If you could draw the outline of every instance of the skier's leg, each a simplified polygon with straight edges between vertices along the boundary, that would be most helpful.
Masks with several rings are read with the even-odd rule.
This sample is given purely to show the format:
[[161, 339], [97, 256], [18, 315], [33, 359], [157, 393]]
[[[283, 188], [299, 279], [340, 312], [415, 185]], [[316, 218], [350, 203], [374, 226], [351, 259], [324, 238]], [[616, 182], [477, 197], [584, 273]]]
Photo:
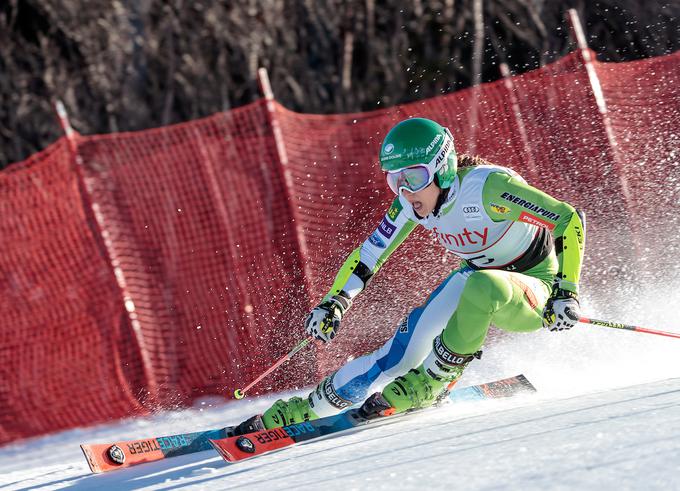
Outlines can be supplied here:
[[[538, 330], [542, 324], [541, 312], [549, 295], [549, 284], [543, 277], [548, 275], [538, 274], [534, 276], [497, 270], [487, 270], [473, 272], [466, 281], [457, 305], [441, 334], [435, 337], [433, 347], [423, 364], [393, 381], [382, 392], [386, 401], [399, 412], [416, 407], [422, 407], [432, 404], [447, 385], [458, 379], [469, 362], [476, 356], [486, 337], [490, 323], [509, 331], [524, 332]], [[550, 269], [551, 261], [547, 259], [544, 268]]]
[[534, 269], [526, 273], [516, 273], [499, 270], [490, 270], [478, 271], [471, 275], [460, 298], [458, 307], [449, 320], [442, 334], [442, 339], [448, 347], [458, 352], [471, 353], [480, 349], [485, 339], [490, 323], [501, 329], [516, 332], [532, 332], [542, 327], [542, 311], [550, 293], [550, 281], [545, 278], [554, 276], [555, 268], [554, 256], [551, 255]]
[[490, 323], [501, 329], [516, 332], [529, 332], [537, 330], [542, 326], [542, 311], [550, 292], [548, 285], [537, 278], [522, 274], [496, 270], [477, 272], [469, 278], [456, 310], [453, 314], [442, 333], [442, 340], [447, 347], [456, 352], [463, 353], [473, 353], [480, 349], [486, 337]]
[[380, 348], [369, 354], [350, 361], [333, 374], [325, 379], [304, 399], [295, 397], [287, 401], [279, 400], [263, 414], [264, 425], [269, 428], [335, 414], [357, 403], [363, 402], [371, 393], [379, 390], [392, 379], [410, 369], [419, 365], [431, 350], [433, 338], [442, 331], [455, 309], [468, 277], [474, 272], [468, 268], [463, 268], [452, 273], [428, 298], [425, 304], [413, 310], [398, 326], [394, 335]]

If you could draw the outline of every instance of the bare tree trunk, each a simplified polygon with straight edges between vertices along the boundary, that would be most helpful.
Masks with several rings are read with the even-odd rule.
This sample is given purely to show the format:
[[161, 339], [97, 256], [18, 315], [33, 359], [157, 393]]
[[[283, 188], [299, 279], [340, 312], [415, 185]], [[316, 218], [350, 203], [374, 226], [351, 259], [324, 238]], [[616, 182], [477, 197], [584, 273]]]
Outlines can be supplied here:
[[[451, 50], [450, 52], [453, 36], [456, 31], [453, 23], [455, 10], [454, 9], [454, 0], [445, 0], [443, 12], [443, 29], [442, 44], [443, 52], [451, 54], [446, 65], [450, 65], [455, 56]], [[446, 91], [452, 81], [446, 72], [451, 70], [446, 70], [441, 78], [436, 82], [436, 93], [438, 94]]]
[[354, 34], [350, 31], [346, 31], [344, 38], [343, 58], [342, 81], [342, 90], [347, 91], [351, 90], [352, 82], [351, 78], [352, 74], [352, 63], [354, 39]]
[[474, 33], [472, 64], [472, 85], [476, 86], [480, 84], [482, 80], [482, 62], [485, 40], [484, 31], [483, 0], [473, 0], [473, 11]]
[[175, 89], [174, 76], [176, 68], [176, 59], [174, 47], [173, 33], [169, 29], [166, 31], [167, 45], [168, 66], [167, 71], [167, 88], [164, 97], [164, 101], [161, 122], [162, 125], [167, 125], [171, 120], [171, 113], [174, 100], [174, 91]]

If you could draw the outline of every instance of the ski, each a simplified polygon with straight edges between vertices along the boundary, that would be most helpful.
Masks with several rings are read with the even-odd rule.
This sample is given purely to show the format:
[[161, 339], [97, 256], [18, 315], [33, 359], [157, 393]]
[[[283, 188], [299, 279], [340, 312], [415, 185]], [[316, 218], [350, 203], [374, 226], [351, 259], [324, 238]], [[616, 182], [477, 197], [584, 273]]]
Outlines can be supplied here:
[[222, 439], [228, 437], [233, 426], [197, 432], [183, 433], [137, 440], [121, 441], [103, 444], [81, 444], [81, 448], [93, 473], [101, 473], [167, 458], [212, 449], [209, 439]]
[[[261, 431], [239, 436], [234, 436], [218, 439], [210, 439], [210, 443], [227, 462], [235, 462], [258, 456], [305, 441], [315, 439], [365, 425], [377, 421], [390, 420], [395, 416], [380, 416], [375, 419], [368, 420], [359, 415], [359, 409], [355, 408], [339, 414], [311, 421], [299, 423], [284, 427]], [[469, 401], [510, 397], [523, 393], [531, 393], [537, 391], [524, 375], [519, 375], [513, 377], [488, 383], [452, 390], [449, 394], [448, 399], [455, 403]]]

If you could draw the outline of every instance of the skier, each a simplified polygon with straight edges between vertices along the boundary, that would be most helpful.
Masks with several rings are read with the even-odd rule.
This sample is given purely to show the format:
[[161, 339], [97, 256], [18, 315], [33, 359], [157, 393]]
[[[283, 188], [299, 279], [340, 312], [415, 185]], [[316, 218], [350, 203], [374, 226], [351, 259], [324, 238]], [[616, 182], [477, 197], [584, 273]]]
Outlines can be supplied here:
[[545, 327], [552, 331], [572, 328], [579, 317], [578, 288], [585, 235], [585, 218], [570, 205], [528, 185], [515, 171], [490, 164], [479, 158], [456, 154], [451, 132], [434, 121], [417, 117], [402, 121], [389, 131], [380, 149], [380, 164], [396, 197], [374, 233], [346, 259], [326, 297], [308, 316], [305, 323], [307, 332], [325, 343], [336, 337], [341, 322], [355, 299], [394, 250], [420, 225], [433, 232], [441, 245], [462, 259], [462, 264], [441, 283], [423, 304], [410, 312], [398, 326], [393, 336], [375, 352], [352, 360], [326, 378], [307, 397], [276, 401], [263, 415], [254, 416], [240, 425], [238, 432], [269, 429], [335, 414], [366, 400], [362, 408], [366, 415], [397, 413], [434, 404], [459, 379], [468, 363], [479, 357], [490, 324], [510, 332], [529, 332]]

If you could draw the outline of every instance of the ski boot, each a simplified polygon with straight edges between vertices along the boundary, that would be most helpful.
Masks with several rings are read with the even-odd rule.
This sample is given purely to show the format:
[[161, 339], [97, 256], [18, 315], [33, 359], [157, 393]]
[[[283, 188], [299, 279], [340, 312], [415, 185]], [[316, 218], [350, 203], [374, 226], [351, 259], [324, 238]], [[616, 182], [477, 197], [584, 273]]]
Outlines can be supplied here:
[[380, 392], [376, 392], [369, 397], [358, 410], [358, 414], [362, 419], [369, 420], [385, 416], [389, 416], [395, 413], [395, 409], [389, 402], [388, 403]]
[[237, 436], [265, 430], [310, 420], [319, 419], [309, 406], [308, 400], [297, 397], [293, 397], [287, 401], [279, 399], [268, 409], [264, 413], [253, 416], [233, 427], [230, 432], [230, 436]]
[[475, 358], [481, 358], [481, 352], [467, 355], [458, 354], [448, 349], [441, 340], [441, 336], [437, 336], [434, 341], [432, 351], [420, 366], [397, 378], [386, 386], [382, 392], [383, 399], [394, 409], [394, 413], [401, 413], [406, 411], [430, 406], [442, 400], [456, 381], [460, 378], [466, 366]]
[[264, 425], [267, 429], [284, 426], [311, 420], [318, 419], [316, 413], [311, 409], [308, 398], [292, 397], [286, 401], [279, 399], [268, 409], [263, 413], [262, 418]]
[[266, 429], [262, 420], [262, 416], [258, 414], [249, 418], [241, 423], [235, 426], [228, 432], [228, 436], [237, 436], [244, 435], [250, 433], [262, 431]]
[[307, 398], [293, 397], [285, 401], [281, 399], [276, 401], [263, 415], [250, 418], [237, 427], [243, 427], [244, 430], [261, 425], [267, 429], [285, 426], [306, 421], [315, 420], [319, 418], [336, 414], [351, 406], [353, 402], [344, 399], [338, 395], [333, 385], [333, 375], [327, 377], [311, 392]]
[[233, 427], [229, 433], [229, 436], [237, 436], [293, 424], [311, 420], [319, 418], [311, 409], [308, 400], [297, 397], [293, 397], [287, 401], [279, 399], [268, 409], [264, 413], [253, 416]]

